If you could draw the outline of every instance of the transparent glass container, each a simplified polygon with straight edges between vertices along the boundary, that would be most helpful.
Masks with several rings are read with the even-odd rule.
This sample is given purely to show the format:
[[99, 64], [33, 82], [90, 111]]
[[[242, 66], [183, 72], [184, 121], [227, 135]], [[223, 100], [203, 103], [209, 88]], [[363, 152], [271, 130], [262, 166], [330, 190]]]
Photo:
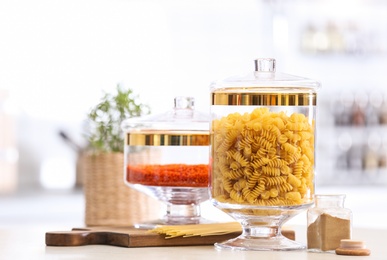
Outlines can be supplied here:
[[211, 121], [210, 128], [211, 138], [210, 179], [211, 201], [218, 208], [227, 213], [242, 225], [243, 233], [238, 237], [215, 245], [218, 249], [251, 250], [290, 250], [305, 249], [306, 246], [285, 238], [281, 233], [281, 225], [292, 217], [311, 206], [313, 202], [315, 166], [315, 140], [316, 92], [321, 85], [317, 82], [304, 78], [275, 72], [275, 59], [256, 59], [255, 64], [255, 71], [244, 77], [236, 77], [213, 83], [211, 87]]
[[130, 118], [121, 123], [125, 134], [125, 147], [124, 151], [125, 157], [124, 181], [129, 186], [156, 198], [166, 205], [166, 209], [164, 217], [152, 223], [138, 223], [137, 227], [149, 228], [158, 224], [172, 225], [177, 224], [192, 224], [206, 222], [201, 216], [200, 203], [209, 199], [208, 185], [209, 137], [209, 115], [197, 112], [194, 108], [194, 97], [176, 97], [174, 101], [174, 109], [161, 114], [150, 115], [138, 118]]
[[330, 251], [334, 252], [334, 250], [340, 246], [341, 239], [351, 239], [352, 227], [352, 212], [350, 209], [344, 208], [345, 195], [341, 194], [337, 195], [315, 195], [315, 207], [308, 209], [307, 216], [307, 234], [308, 250], [314, 252], [321, 252]]

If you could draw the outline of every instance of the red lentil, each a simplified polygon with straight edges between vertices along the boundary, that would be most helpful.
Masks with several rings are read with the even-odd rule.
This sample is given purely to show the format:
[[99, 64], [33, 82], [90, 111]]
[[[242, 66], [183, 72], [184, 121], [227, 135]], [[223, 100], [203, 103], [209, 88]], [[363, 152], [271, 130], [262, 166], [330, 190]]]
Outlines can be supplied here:
[[189, 165], [183, 164], [168, 164], [166, 165], [127, 165], [127, 171], [126, 177], [127, 181], [134, 184], [138, 184], [154, 186], [163, 186], [196, 187], [208, 187], [209, 171], [209, 166], [206, 164]]

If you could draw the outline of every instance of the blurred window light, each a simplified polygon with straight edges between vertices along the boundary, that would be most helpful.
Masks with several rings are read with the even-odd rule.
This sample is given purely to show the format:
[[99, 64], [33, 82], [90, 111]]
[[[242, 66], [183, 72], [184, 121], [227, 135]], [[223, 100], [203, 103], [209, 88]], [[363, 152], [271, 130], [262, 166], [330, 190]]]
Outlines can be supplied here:
[[289, 35], [288, 21], [286, 17], [281, 15], [275, 15], [273, 18], [273, 41], [276, 48], [282, 51], [287, 51], [288, 47], [289, 40], [288, 33]]
[[75, 186], [75, 168], [73, 162], [67, 158], [57, 157], [52, 157], [44, 160], [41, 165], [40, 174], [40, 182], [43, 187], [47, 189], [69, 189]]

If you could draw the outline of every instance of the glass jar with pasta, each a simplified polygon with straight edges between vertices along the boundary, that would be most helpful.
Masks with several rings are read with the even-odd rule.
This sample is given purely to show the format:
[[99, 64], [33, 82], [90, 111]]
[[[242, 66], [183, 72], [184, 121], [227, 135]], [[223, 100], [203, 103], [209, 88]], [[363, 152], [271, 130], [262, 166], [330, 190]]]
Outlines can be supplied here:
[[210, 133], [211, 137], [210, 180], [211, 200], [214, 205], [241, 223], [243, 231], [239, 237], [214, 245], [221, 249], [227, 248], [241, 250], [304, 250], [306, 246], [281, 236], [281, 227], [283, 223], [313, 204], [315, 165], [315, 128], [317, 89], [321, 86], [318, 82], [304, 78], [275, 72], [275, 59], [256, 59], [254, 72], [244, 77], [236, 77], [211, 84], [211, 120]]

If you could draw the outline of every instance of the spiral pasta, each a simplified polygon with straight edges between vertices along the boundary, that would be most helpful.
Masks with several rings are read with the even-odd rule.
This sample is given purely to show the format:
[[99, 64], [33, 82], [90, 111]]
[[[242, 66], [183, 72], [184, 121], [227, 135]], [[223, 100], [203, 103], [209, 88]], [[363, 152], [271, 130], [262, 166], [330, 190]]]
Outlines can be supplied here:
[[282, 112], [272, 112], [267, 108], [256, 108], [250, 113], [234, 113], [212, 121], [212, 166], [211, 173], [212, 197], [221, 202], [265, 206], [277, 206], [298, 205], [309, 202], [314, 191], [314, 122], [309, 120], [306, 116], [300, 113], [294, 113], [289, 116]]

